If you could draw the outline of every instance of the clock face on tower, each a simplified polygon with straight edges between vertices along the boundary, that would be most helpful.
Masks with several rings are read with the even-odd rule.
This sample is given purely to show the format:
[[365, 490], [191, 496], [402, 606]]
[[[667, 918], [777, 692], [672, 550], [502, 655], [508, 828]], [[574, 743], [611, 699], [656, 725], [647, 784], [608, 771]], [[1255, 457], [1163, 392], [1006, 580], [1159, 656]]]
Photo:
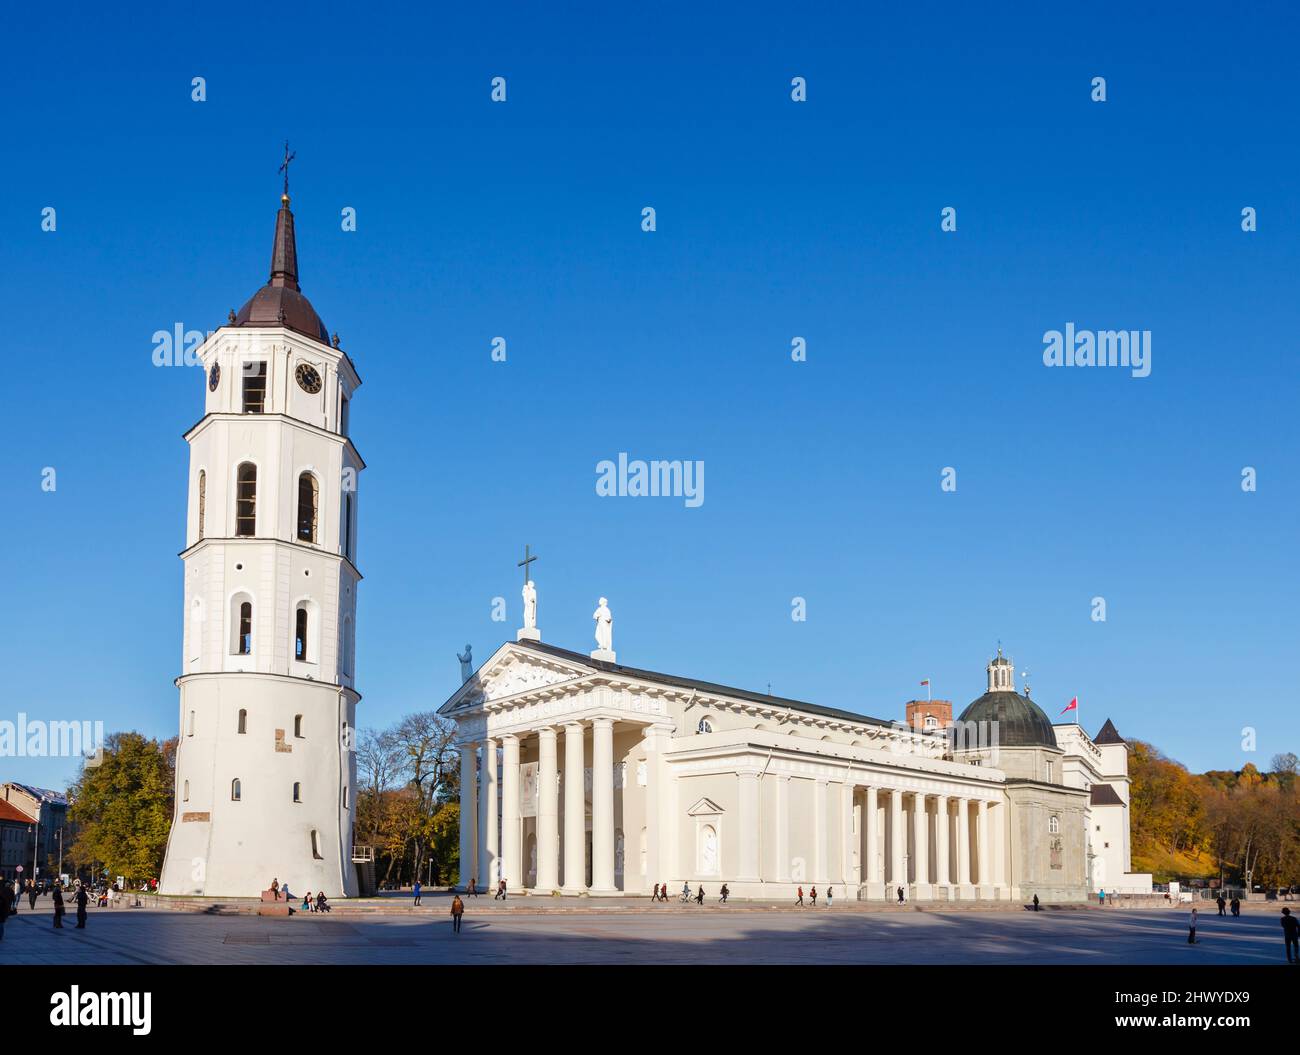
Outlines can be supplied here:
[[208, 387], [211, 392], [215, 392], [219, 384], [220, 378], [220, 369], [219, 364], [214, 363], [210, 369], [208, 379]]
[[322, 387], [322, 380], [318, 372], [310, 364], [302, 363], [297, 366], [295, 373], [296, 379], [301, 388], [310, 394], [316, 394], [320, 392]]

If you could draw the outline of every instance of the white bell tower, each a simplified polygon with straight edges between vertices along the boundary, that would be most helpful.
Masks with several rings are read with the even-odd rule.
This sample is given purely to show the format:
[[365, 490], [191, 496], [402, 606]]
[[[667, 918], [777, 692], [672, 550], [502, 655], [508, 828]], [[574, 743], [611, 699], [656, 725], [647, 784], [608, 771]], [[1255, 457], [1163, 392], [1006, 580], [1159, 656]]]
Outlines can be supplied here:
[[364, 464], [348, 434], [348, 408], [361, 379], [300, 290], [287, 176], [276, 223], [270, 281], [200, 347], [206, 400], [203, 417], [184, 435], [190, 447], [189, 493], [184, 571], [184, 623], [174, 817], [160, 884], [163, 893], [255, 897], [276, 878], [294, 894], [323, 891], [332, 898], [358, 892], [351, 845], [355, 806], [355, 672], [357, 481]]

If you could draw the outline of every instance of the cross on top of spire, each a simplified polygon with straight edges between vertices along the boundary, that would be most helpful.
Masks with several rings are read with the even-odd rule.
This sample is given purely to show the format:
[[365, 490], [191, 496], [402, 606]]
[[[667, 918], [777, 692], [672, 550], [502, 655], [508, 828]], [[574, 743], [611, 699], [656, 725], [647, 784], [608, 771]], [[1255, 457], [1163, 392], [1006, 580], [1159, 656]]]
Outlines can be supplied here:
[[278, 171], [284, 173], [283, 195], [284, 199], [288, 201], [289, 193], [289, 165], [296, 157], [296, 151], [291, 153], [289, 149], [289, 144], [286, 139], [284, 146], [284, 159]]

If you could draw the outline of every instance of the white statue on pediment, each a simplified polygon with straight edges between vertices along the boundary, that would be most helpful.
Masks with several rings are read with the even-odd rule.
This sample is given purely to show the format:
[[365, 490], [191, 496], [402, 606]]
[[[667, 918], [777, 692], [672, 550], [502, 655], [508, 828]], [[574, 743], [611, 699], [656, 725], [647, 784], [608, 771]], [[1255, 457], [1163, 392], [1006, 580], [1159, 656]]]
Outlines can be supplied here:
[[467, 643], [464, 655], [457, 653], [457, 658], [460, 662], [461, 668], [462, 683], [468, 681], [472, 675], [473, 669], [471, 646]]
[[606, 597], [600, 597], [598, 604], [598, 609], [592, 614], [595, 621], [595, 639], [599, 649], [608, 652], [612, 652], [612, 616]]
[[534, 582], [530, 579], [525, 582], [522, 592], [523, 602], [523, 629], [536, 629], [537, 594]]

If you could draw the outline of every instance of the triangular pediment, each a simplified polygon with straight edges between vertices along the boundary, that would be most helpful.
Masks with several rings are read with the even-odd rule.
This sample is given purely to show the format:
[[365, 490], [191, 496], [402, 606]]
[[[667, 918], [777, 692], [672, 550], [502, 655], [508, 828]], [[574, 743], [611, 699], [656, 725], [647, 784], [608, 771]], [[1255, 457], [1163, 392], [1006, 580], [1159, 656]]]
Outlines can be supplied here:
[[500, 648], [452, 697], [440, 710], [445, 713], [502, 699], [524, 692], [580, 679], [596, 672], [594, 668], [558, 659], [508, 642]]
[[725, 810], [706, 796], [697, 801], [688, 811], [688, 816], [700, 816], [721, 815]]

